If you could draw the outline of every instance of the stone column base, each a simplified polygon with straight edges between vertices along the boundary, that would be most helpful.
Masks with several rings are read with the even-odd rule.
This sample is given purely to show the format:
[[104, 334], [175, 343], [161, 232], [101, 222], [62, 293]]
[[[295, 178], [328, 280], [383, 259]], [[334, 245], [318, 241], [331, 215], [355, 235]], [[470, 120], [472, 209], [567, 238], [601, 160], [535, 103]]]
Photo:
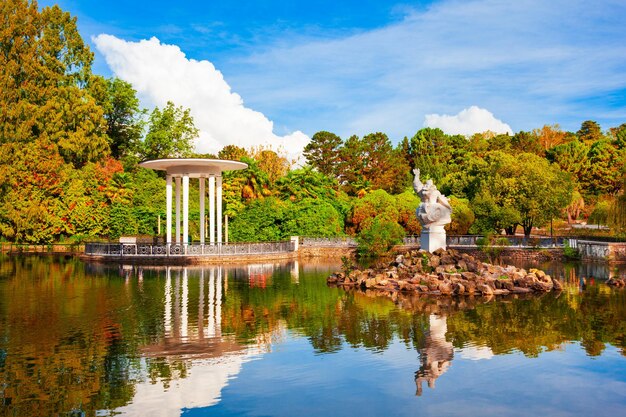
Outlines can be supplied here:
[[445, 226], [433, 225], [428, 228], [423, 228], [421, 233], [420, 240], [421, 249], [427, 251], [431, 253], [441, 248], [446, 250], [446, 233], [444, 227]]

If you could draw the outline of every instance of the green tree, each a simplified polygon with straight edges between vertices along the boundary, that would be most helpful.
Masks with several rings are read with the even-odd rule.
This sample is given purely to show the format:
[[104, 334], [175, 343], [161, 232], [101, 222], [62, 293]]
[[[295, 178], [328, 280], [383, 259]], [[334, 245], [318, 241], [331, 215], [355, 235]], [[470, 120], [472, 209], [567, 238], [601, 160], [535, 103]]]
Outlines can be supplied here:
[[452, 207], [451, 223], [445, 227], [449, 234], [456, 235], [463, 235], [468, 233], [475, 220], [475, 215], [471, 208], [469, 200], [458, 198], [454, 196], [450, 196], [449, 201]]
[[514, 135], [511, 139], [511, 152], [521, 152], [532, 153], [538, 155], [543, 156], [545, 152], [544, 147], [539, 138], [535, 133], [520, 131]]
[[358, 244], [357, 251], [361, 256], [374, 256], [378, 257], [387, 254], [393, 246], [401, 243], [405, 233], [404, 229], [397, 222], [394, 218], [386, 213], [377, 216], [367, 223], [356, 239]]
[[588, 158], [589, 164], [587, 169], [582, 177], [582, 184], [586, 188], [588, 193], [596, 195], [603, 194], [615, 194], [621, 189], [622, 183], [622, 177], [624, 173], [624, 162], [626, 153], [617, 149], [610, 141], [605, 139], [594, 142], [589, 149]]
[[4, 22], [0, 31], [0, 119], [0, 143], [33, 141], [42, 137], [58, 145], [58, 151], [66, 161], [78, 168], [88, 162], [101, 160], [108, 155], [108, 146], [102, 109], [85, 88], [91, 76], [91, 63], [94, 57], [78, 33], [76, 19], [56, 6], [38, 11], [36, 3], [25, 0], [8, 0], [0, 3], [0, 20]]
[[[495, 151], [486, 155], [487, 166], [485, 171], [479, 173], [480, 189], [486, 193], [485, 202], [492, 198], [497, 206], [519, 214], [519, 220], [524, 230], [525, 235], [529, 236], [534, 226], [542, 226], [558, 215], [569, 204], [573, 190], [573, 183], [568, 175], [535, 154], [523, 153], [514, 156]], [[474, 200], [474, 210], [478, 218], [481, 211]]]
[[109, 138], [112, 156], [118, 159], [134, 155], [138, 152], [144, 127], [144, 112], [140, 107], [139, 100], [131, 84], [117, 78], [106, 79], [96, 76], [91, 79], [89, 89], [104, 111], [104, 115], [107, 125], [106, 132]]
[[254, 200], [247, 205], [245, 209], [238, 214], [230, 224], [230, 237], [232, 241], [237, 242], [268, 241], [279, 241], [284, 237], [282, 231], [282, 223], [284, 220], [284, 211], [288, 204], [276, 198], [271, 197], [269, 198]]
[[198, 136], [198, 130], [195, 126], [189, 109], [183, 109], [183, 107], [176, 107], [173, 102], [168, 102], [166, 106], [161, 111], [158, 107], [153, 110], [149, 118], [148, 127], [148, 131], [144, 140], [141, 153], [142, 159], [148, 160], [153, 159], [188, 157], [193, 151], [194, 145], [193, 141]]
[[309, 198], [334, 200], [338, 193], [338, 184], [336, 180], [318, 171], [309, 166], [289, 171], [286, 175], [279, 179], [276, 184], [276, 188], [279, 196], [283, 199], [288, 199], [292, 201], [299, 201], [305, 198]]
[[588, 171], [590, 167], [589, 154], [590, 147], [579, 140], [575, 140], [553, 147], [546, 152], [546, 156], [547, 160], [556, 164], [563, 171], [572, 174], [580, 185], [583, 194], [588, 194], [589, 188], [585, 181]]
[[581, 127], [576, 133], [580, 141], [584, 143], [592, 143], [603, 139], [602, 131], [600, 125], [594, 121], [589, 120], [582, 122]]
[[307, 198], [293, 204], [290, 204], [284, 212], [284, 217], [281, 228], [283, 237], [294, 236], [326, 237], [343, 236], [344, 224], [343, 217], [339, 212], [330, 202], [318, 199], [311, 198]]
[[343, 143], [340, 137], [330, 132], [324, 131], [320, 131], [313, 135], [310, 142], [305, 147], [303, 153], [308, 163], [320, 172], [325, 175], [334, 177], [338, 177], [338, 167], [340, 160], [340, 149]]
[[412, 235], [420, 234], [421, 230], [421, 226], [416, 215], [416, 211], [421, 201], [419, 197], [412, 191], [406, 191], [395, 196], [395, 205], [398, 211], [398, 223], [403, 227], [407, 234]]

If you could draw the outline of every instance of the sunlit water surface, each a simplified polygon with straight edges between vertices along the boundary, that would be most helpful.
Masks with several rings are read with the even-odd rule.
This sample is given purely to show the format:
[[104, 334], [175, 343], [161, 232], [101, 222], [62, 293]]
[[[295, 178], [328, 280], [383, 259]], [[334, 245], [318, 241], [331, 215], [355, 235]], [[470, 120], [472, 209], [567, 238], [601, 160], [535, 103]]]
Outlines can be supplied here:
[[126, 416], [381, 416], [431, 416], [626, 415], [626, 291], [607, 287], [603, 281], [611, 274], [624, 275], [624, 270], [602, 265], [541, 265], [551, 273], [562, 278], [567, 288], [560, 294], [508, 299], [403, 297], [394, 301], [374, 294], [326, 287], [327, 274], [339, 268], [338, 264], [302, 263], [191, 267], [146, 267], [90, 265], [76, 261], [29, 257], [0, 261], [0, 414], [20, 416]]

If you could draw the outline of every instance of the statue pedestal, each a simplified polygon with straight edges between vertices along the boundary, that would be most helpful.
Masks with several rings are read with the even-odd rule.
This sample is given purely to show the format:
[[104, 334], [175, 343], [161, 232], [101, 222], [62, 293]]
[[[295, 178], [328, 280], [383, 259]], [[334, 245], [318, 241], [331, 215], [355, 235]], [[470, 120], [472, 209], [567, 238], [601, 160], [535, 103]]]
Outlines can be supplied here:
[[429, 228], [423, 227], [421, 232], [420, 241], [421, 249], [427, 251], [431, 253], [441, 248], [446, 250], [446, 232], [443, 225], [431, 225]]

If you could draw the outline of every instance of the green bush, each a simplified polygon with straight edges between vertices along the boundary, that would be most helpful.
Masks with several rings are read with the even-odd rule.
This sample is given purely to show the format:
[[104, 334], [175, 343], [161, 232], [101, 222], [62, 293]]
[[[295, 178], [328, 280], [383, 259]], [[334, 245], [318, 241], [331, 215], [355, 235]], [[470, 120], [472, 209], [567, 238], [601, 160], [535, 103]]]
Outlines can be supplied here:
[[379, 257], [387, 254], [394, 245], [401, 243], [405, 233], [404, 229], [394, 220], [383, 214], [375, 217], [373, 220], [366, 222], [361, 232], [356, 239], [358, 244], [357, 253], [361, 256], [372, 256]]

